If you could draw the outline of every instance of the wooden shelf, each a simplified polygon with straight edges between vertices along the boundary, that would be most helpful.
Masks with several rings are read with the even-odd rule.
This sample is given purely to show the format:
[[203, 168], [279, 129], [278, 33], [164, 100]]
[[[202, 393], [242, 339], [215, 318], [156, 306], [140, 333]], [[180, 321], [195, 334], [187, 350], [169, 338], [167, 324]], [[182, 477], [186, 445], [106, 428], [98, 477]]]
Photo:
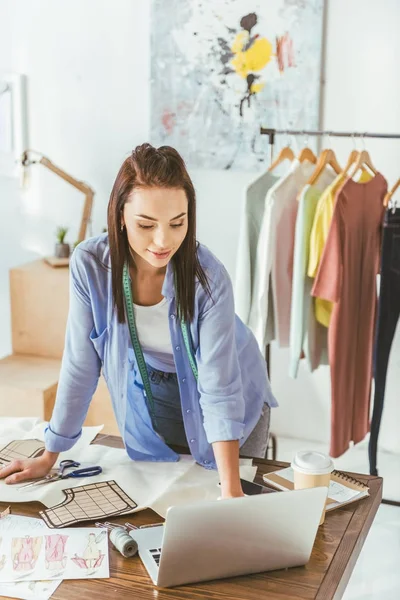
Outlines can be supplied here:
[[37, 260], [10, 270], [11, 321], [12, 329], [12, 343], [13, 353], [61, 359], [63, 353], [69, 304], [69, 269], [54, 269], [42, 260]]
[[[49, 421], [54, 406], [65, 340], [65, 334], [69, 305], [69, 268], [53, 268], [41, 259], [11, 269], [10, 274], [12, 337], [13, 354], [0, 361], [0, 416], [33, 416]], [[110, 397], [105, 381], [101, 376], [87, 415], [85, 426], [105, 424], [103, 433], [119, 435]]]
[[[52, 359], [27, 355], [13, 354], [0, 360], [0, 415], [12, 417], [39, 417], [45, 420], [50, 420], [56, 397], [61, 361], [56, 359]], [[118, 429], [112, 408], [110, 396], [104, 379], [101, 377], [96, 391], [94, 395], [84, 425], [89, 426], [104, 424], [103, 433], [108, 434], [118, 435]]]

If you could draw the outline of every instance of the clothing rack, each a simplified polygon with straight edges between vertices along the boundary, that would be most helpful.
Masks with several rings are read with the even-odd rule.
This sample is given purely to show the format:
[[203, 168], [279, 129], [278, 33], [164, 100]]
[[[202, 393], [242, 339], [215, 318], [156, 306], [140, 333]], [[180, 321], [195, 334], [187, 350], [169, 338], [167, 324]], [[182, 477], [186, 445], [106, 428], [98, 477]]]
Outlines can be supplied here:
[[[354, 139], [358, 138], [362, 139], [367, 138], [400, 140], [400, 133], [394, 133], [358, 132], [350, 132], [326, 130], [304, 130], [280, 129], [260, 127], [260, 135], [268, 135], [269, 140], [269, 144], [271, 148], [271, 161], [272, 163], [276, 135], [300, 136], [309, 137], [319, 137], [324, 136], [331, 137], [350, 138]], [[268, 366], [269, 376], [271, 372], [270, 363], [270, 348], [269, 344], [266, 348], [266, 361]], [[400, 501], [387, 500], [383, 498], [381, 503], [396, 506], [400, 506]]]
[[343, 132], [328, 130], [301, 130], [281, 129], [267, 128], [261, 127], [260, 130], [261, 135], [269, 135], [269, 144], [273, 146], [275, 142], [275, 135], [279, 135], [283, 134], [290, 135], [301, 135], [307, 137], [315, 137], [321, 136], [336, 137], [359, 138], [397, 139], [400, 139], [400, 134], [365, 132]]

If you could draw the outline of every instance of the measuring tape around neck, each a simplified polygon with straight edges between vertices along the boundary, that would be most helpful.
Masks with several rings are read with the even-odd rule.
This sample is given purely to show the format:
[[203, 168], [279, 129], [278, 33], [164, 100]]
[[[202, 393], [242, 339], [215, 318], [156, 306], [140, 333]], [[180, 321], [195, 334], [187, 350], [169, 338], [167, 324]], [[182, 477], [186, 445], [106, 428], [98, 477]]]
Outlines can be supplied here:
[[[154, 403], [151, 387], [148, 375], [146, 364], [141, 347], [136, 326], [129, 271], [128, 265], [125, 262], [123, 272], [123, 288], [125, 300], [126, 311], [132, 346], [135, 353], [136, 359], [143, 383], [150, 410], [155, 424], [156, 422]], [[181, 320], [181, 330], [190, 365], [196, 381], [198, 380], [198, 372], [196, 362], [192, 350], [190, 340], [190, 333], [187, 324]]]

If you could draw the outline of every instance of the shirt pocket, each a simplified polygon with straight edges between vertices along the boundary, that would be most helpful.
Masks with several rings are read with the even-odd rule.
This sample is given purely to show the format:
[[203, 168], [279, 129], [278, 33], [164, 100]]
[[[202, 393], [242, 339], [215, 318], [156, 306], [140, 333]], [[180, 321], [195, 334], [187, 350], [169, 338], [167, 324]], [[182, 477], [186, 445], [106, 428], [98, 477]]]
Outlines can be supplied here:
[[107, 327], [99, 336], [94, 328], [90, 334], [90, 340], [93, 344], [94, 348], [100, 359], [102, 366], [102, 372], [105, 379], [107, 380], [106, 369], [106, 356], [107, 352], [108, 332]]

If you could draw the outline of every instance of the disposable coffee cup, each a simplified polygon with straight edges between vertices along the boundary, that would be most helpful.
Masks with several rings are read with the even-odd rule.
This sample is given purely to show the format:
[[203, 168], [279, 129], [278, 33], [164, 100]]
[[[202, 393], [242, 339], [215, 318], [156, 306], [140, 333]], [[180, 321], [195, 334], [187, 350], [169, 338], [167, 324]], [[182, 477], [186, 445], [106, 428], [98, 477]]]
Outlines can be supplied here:
[[[333, 462], [331, 458], [323, 453], [311, 451], [300, 451], [295, 456], [291, 464], [294, 474], [294, 489], [303, 489], [317, 487], [327, 487], [327, 499], [328, 497], [328, 491], [332, 472], [334, 468]], [[319, 525], [325, 521], [326, 502], [325, 504]]]

